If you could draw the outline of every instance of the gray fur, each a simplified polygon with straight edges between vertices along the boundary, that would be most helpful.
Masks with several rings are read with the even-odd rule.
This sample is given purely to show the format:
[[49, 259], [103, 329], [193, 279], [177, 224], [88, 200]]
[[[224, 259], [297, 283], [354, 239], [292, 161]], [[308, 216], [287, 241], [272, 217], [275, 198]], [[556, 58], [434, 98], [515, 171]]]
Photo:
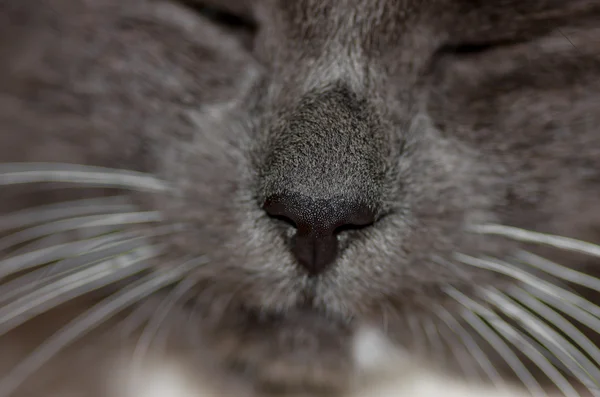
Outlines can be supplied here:
[[[174, 184], [179, 194], [138, 197], [148, 209], [163, 211], [168, 222], [184, 222], [189, 228], [167, 241], [171, 258], [207, 255], [212, 262], [204, 268], [194, 305], [204, 335], [194, 342], [209, 346], [224, 366], [245, 367], [244, 375], [274, 390], [287, 387], [341, 389], [348, 378], [346, 337], [358, 322], [386, 323], [388, 333], [402, 344], [412, 346], [405, 318], [430, 316], [433, 304], [446, 304], [439, 288], [450, 283], [468, 295], [473, 284], [502, 286], [502, 278], [465, 267], [446, 266], [455, 251], [473, 256], [509, 254], [516, 242], [465, 233], [466, 224], [493, 222], [600, 243], [600, 57], [599, 0], [425, 0], [227, 0], [222, 4], [255, 20], [259, 28], [249, 45], [246, 32], [226, 29], [179, 3], [162, 0], [1, 0], [0, 13], [0, 161], [55, 161], [122, 168], [152, 173]], [[314, 279], [296, 265], [287, 245], [290, 230], [269, 218], [261, 208], [266, 196], [286, 189], [319, 199], [353, 195], [377, 210], [378, 220], [374, 226], [340, 235], [342, 254], [330, 270]], [[459, 53], [459, 45], [501, 44], [477, 53]], [[561, 263], [579, 268], [579, 258], [569, 257]], [[15, 205], [5, 198], [0, 205], [10, 209]]]

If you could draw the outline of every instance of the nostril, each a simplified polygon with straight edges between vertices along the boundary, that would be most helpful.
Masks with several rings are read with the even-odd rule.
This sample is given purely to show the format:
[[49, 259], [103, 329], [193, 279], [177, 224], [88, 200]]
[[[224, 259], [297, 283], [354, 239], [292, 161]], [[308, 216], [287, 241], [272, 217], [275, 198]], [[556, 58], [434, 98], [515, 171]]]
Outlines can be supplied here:
[[271, 219], [273, 219], [280, 222], [280, 224], [288, 226], [293, 228], [297, 228], [297, 226], [295, 222], [290, 218], [282, 215], [277, 215], [269, 214], [267, 210], [267, 213]]
[[347, 215], [341, 219], [342, 224], [336, 228], [336, 231], [343, 229], [343, 230], [350, 229], [361, 229], [365, 227], [369, 226], [375, 223], [376, 217], [376, 212], [364, 204], [355, 204], [349, 206], [349, 210], [347, 211]]
[[297, 223], [296, 216], [294, 216], [294, 212], [290, 205], [290, 201], [285, 199], [285, 197], [281, 196], [271, 196], [264, 202], [263, 208], [268, 215], [272, 218], [280, 221], [296, 228], [298, 227]]
[[370, 223], [368, 224], [361, 225], [349, 224], [345, 224], [336, 228], [333, 233], [336, 235], [346, 232], [358, 231], [364, 229], [373, 224], [374, 223]]

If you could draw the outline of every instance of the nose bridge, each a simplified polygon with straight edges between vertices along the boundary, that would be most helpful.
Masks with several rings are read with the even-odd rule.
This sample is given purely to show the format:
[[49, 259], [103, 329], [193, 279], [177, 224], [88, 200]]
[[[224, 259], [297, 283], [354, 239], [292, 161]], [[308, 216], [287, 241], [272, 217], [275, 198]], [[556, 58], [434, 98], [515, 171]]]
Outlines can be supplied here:
[[339, 253], [338, 234], [346, 228], [366, 227], [376, 221], [382, 195], [385, 164], [382, 131], [366, 100], [360, 98], [348, 89], [338, 85], [306, 96], [287, 116], [282, 126], [269, 135], [270, 148], [260, 175], [263, 203], [263, 208], [269, 216], [285, 220], [296, 229], [290, 244], [290, 249], [296, 260], [311, 275], [318, 275], [334, 262]]
[[378, 189], [382, 183], [384, 166], [383, 149], [384, 138], [376, 118], [369, 108], [367, 101], [359, 97], [343, 86], [337, 85], [306, 95], [288, 116], [280, 129], [272, 132], [269, 151], [261, 175], [263, 191], [266, 195], [277, 194], [281, 192], [299, 194], [315, 200], [324, 199], [330, 200], [335, 197], [351, 198], [366, 202], [372, 202], [379, 194]]

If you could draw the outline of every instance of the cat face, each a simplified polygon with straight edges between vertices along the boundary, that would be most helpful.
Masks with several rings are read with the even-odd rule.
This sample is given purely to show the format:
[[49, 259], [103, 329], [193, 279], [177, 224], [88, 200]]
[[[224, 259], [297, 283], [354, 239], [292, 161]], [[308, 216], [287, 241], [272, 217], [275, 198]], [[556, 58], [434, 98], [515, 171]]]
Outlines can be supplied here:
[[[343, 348], [343, 337], [354, 322], [376, 322], [408, 347], [415, 344], [408, 326], [438, 319], [440, 308], [455, 315], [465, 307], [449, 290], [473, 297], [479, 288], [506, 288], [517, 283], [510, 276], [466, 263], [468, 258], [507, 258], [523, 245], [514, 240], [489, 234], [503, 234], [500, 225], [599, 242], [600, 143], [598, 107], [600, 103], [600, 3], [594, 0], [508, 1], [273, 0], [208, 2], [54, 0], [38, 6], [12, 0], [1, 7], [0, 120], [0, 160], [75, 163], [147, 172], [169, 183], [170, 193], [132, 195], [144, 208], [161, 212], [161, 225], [182, 225], [182, 229], [153, 239], [162, 245], [166, 255], [152, 263], [158, 271], [189, 258], [206, 257], [207, 263], [193, 273], [195, 310], [222, 318], [231, 310], [239, 319], [219, 325], [247, 345], [269, 343], [268, 335], [301, 334], [321, 347], [331, 341], [331, 368]], [[557, 253], [563, 264], [578, 269], [595, 262]], [[36, 195], [35, 202], [49, 202], [47, 196]], [[298, 349], [291, 344], [281, 350]]]
[[[598, 88], [597, 30], [587, 22], [596, 4], [531, 3], [516, 14], [492, 3], [477, 10], [455, 1], [437, 5], [384, 2], [329, 3], [325, 2], [258, 2], [252, 12], [259, 27], [252, 44], [251, 56], [257, 68], [253, 78], [228, 106], [201, 106], [196, 121], [202, 131], [195, 138], [198, 153], [186, 146], [191, 164], [181, 161], [178, 173], [165, 179], [184, 182], [190, 186], [175, 211], [196, 224], [183, 251], [195, 249], [214, 256], [220, 247], [228, 247], [215, 263], [214, 288], [222, 282], [224, 292], [248, 277], [253, 279], [238, 293], [248, 305], [275, 312], [306, 305], [344, 317], [364, 316], [387, 307], [392, 311], [412, 310], [440, 299], [436, 291], [448, 283], [463, 286], [491, 282], [489, 273], [453, 264], [455, 252], [471, 255], [507, 255], [516, 244], [467, 232], [472, 225], [495, 223], [596, 241], [597, 212], [588, 200], [597, 194], [598, 152], [595, 107]], [[572, 208], [588, 208], [584, 216], [574, 215]], [[207, 142], [220, 139], [220, 151]], [[202, 240], [211, 241], [211, 246], [199, 250]]]

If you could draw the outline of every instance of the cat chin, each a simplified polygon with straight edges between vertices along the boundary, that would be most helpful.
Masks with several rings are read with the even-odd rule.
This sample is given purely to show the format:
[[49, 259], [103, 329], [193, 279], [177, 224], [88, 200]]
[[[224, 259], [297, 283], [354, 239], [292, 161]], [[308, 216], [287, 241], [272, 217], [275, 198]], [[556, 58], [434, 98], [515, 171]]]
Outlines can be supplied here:
[[[341, 397], [525, 397], [529, 395], [517, 389], [495, 389], [490, 386], [470, 384], [450, 378], [434, 371], [400, 348], [392, 344], [383, 334], [373, 327], [360, 327], [353, 340], [353, 356], [356, 372], [348, 392]], [[233, 395], [241, 397], [263, 397], [240, 384], [230, 381], [215, 381], [216, 377], [205, 374], [171, 357], [163, 357], [155, 355], [136, 363], [130, 359], [121, 359], [113, 368], [110, 397], [228, 397]]]

